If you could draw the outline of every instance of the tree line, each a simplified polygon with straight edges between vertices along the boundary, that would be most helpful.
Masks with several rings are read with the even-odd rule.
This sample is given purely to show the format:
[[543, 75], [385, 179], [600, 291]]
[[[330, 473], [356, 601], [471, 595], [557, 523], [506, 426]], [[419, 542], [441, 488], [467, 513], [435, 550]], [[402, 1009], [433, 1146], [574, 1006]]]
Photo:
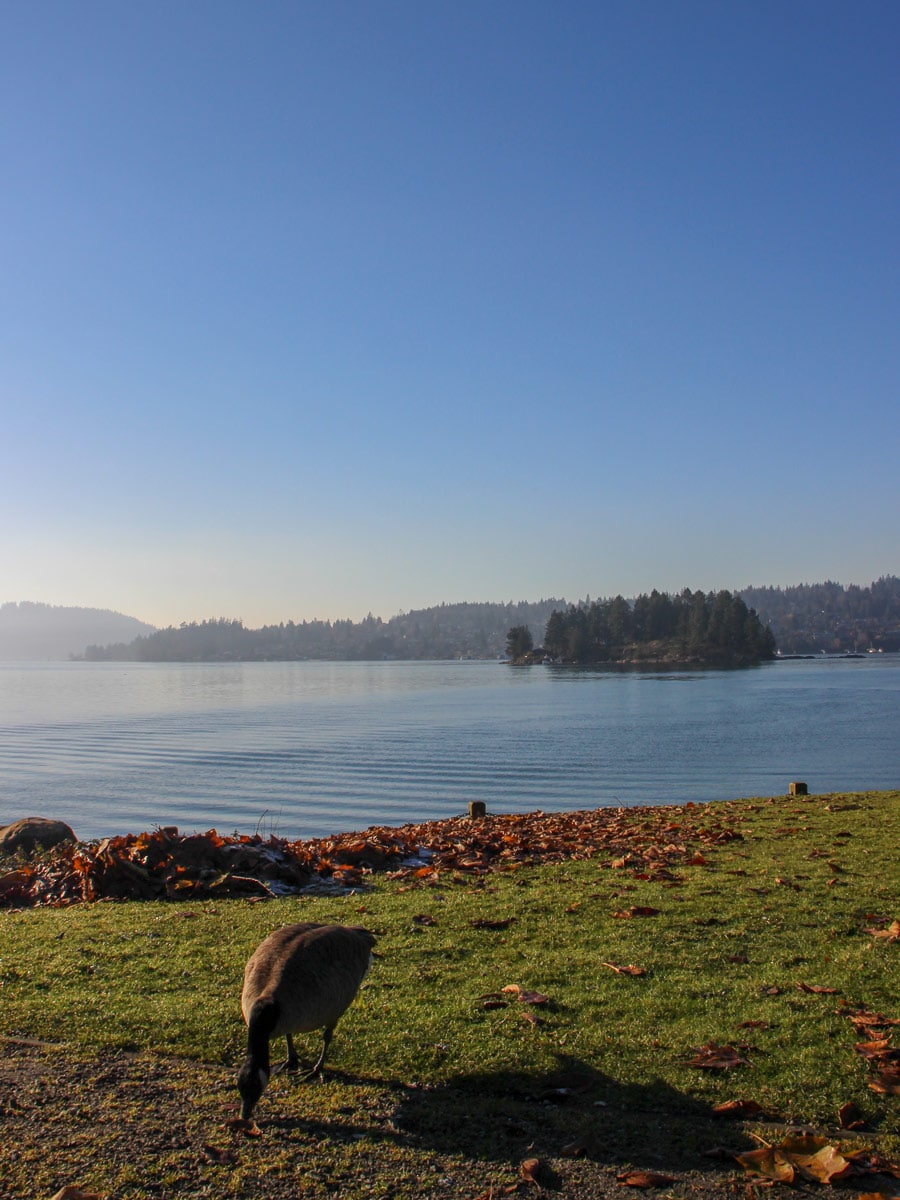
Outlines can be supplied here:
[[[626, 654], [643, 662], [656, 656], [692, 660], [705, 655], [713, 662], [735, 656], [766, 657], [770, 641], [762, 636], [767, 625], [782, 654], [874, 649], [900, 650], [900, 579], [886, 575], [867, 587], [829, 583], [780, 588], [746, 588], [738, 592], [702, 593], [688, 589], [672, 596], [655, 590], [633, 600], [617, 597], [571, 605], [561, 598], [527, 602], [446, 604], [400, 614], [387, 620], [369, 615], [361, 621], [335, 620], [292, 621], [250, 629], [237, 619], [221, 618], [169, 627], [112, 645], [89, 645], [83, 657], [93, 661], [210, 661], [431, 659], [521, 657], [540, 643], [550, 656], [568, 661], [602, 661]], [[522, 629], [531, 640], [526, 652], [518, 642], [510, 649], [510, 630]], [[746, 632], [746, 620], [754, 611], [763, 631]], [[744, 625], [744, 646], [735, 632]]]
[[551, 612], [566, 601], [552, 599], [533, 602], [446, 604], [399, 614], [387, 621], [371, 615], [360, 621], [344, 620], [292, 621], [251, 629], [238, 619], [219, 618], [167, 627], [123, 644], [88, 646], [83, 657], [89, 661], [224, 661], [373, 660], [479, 659], [500, 658], [504, 653], [506, 634], [511, 622], [542, 628]]
[[747, 587], [740, 593], [748, 604], [754, 606], [771, 628], [782, 654], [797, 654], [877, 650], [900, 651], [900, 577], [886, 574], [866, 587], [851, 584], [846, 586], [830, 581], [786, 587]]

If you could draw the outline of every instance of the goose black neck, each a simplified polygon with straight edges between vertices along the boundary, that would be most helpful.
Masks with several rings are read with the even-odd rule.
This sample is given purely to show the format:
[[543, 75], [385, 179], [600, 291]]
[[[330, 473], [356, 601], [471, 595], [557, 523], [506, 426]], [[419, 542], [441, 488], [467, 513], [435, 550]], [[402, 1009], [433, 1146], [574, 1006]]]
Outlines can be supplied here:
[[254, 1065], [268, 1073], [270, 1066], [270, 1039], [279, 1019], [279, 1006], [275, 1000], [260, 1000], [253, 1005], [248, 1020], [247, 1055]]

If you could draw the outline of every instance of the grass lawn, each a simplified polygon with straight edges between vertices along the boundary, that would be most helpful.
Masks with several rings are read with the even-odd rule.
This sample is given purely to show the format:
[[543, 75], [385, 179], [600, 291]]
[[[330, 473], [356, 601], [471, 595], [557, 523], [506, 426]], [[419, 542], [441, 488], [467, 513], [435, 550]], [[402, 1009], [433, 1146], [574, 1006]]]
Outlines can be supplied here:
[[[900, 1019], [900, 941], [881, 935], [900, 914], [900, 792], [731, 802], [709, 806], [719, 826], [739, 836], [702, 851], [703, 862], [666, 871], [606, 857], [480, 875], [444, 873], [437, 884], [372, 876], [373, 889], [350, 895], [253, 901], [109, 903], [0, 913], [0, 1115], [0, 1194], [13, 1200], [49, 1197], [67, 1184], [116, 1200], [144, 1197], [497, 1197], [514, 1192], [591, 1197], [624, 1192], [616, 1177], [632, 1166], [672, 1176], [659, 1195], [731, 1196], [749, 1180], [733, 1161], [705, 1157], [716, 1146], [733, 1153], [782, 1140], [795, 1125], [811, 1129], [843, 1149], [868, 1148], [895, 1162], [900, 1158], [900, 1097], [871, 1090], [880, 1060], [867, 1061], [855, 1045], [883, 1037], [900, 1047], [900, 1024], [860, 1033], [849, 1016], [863, 1011]], [[363, 924], [379, 934], [376, 965], [336, 1033], [324, 1084], [276, 1076], [256, 1111], [261, 1137], [242, 1137], [224, 1126], [238, 1112], [234, 1075], [246, 1042], [239, 1006], [243, 962], [273, 927], [299, 920]], [[756, 1101], [767, 1116], [729, 1122], [712, 1114], [713, 1106], [736, 1098]], [[709, 1045], [732, 1048], [733, 1068], [691, 1065]], [[900, 1179], [854, 1180], [852, 1193], [898, 1194]], [[855, 1103], [862, 1128], [841, 1129], [837, 1111]], [[303, 1048], [311, 1062], [319, 1043], [311, 1037]]]

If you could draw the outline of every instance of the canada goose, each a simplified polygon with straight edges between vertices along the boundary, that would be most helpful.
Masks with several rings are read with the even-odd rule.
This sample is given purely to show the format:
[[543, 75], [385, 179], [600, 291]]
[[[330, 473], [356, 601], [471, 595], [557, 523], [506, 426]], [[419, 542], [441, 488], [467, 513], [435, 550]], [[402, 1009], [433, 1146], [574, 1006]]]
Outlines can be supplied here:
[[308, 1076], [320, 1074], [336, 1024], [352, 1002], [370, 966], [375, 937], [367, 928], [306, 923], [285, 926], [273, 932], [259, 945], [246, 964], [241, 1001], [242, 1012], [248, 1027], [247, 1054], [238, 1074], [238, 1087], [242, 1101], [242, 1119], [247, 1121], [270, 1079], [270, 1038], [281, 1035], [286, 1037], [288, 1057], [280, 1069], [295, 1071], [300, 1063], [292, 1041], [292, 1034], [324, 1029], [324, 1043], [318, 1059]]

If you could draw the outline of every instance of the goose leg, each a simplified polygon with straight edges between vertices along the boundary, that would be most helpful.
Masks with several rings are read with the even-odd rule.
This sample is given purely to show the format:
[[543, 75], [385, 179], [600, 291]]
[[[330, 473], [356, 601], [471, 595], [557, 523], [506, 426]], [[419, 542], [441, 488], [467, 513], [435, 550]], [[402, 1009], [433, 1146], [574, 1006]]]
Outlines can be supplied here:
[[285, 1071], [289, 1073], [295, 1073], [299, 1068], [299, 1059], [294, 1046], [291, 1033], [285, 1034], [288, 1053], [286, 1060], [277, 1068], [278, 1072]]
[[333, 1034], [335, 1026], [332, 1025], [324, 1029], [323, 1044], [321, 1052], [317, 1061], [309, 1072], [303, 1078], [312, 1078], [323, 1075], [323, 1069], [326, 1056]]

